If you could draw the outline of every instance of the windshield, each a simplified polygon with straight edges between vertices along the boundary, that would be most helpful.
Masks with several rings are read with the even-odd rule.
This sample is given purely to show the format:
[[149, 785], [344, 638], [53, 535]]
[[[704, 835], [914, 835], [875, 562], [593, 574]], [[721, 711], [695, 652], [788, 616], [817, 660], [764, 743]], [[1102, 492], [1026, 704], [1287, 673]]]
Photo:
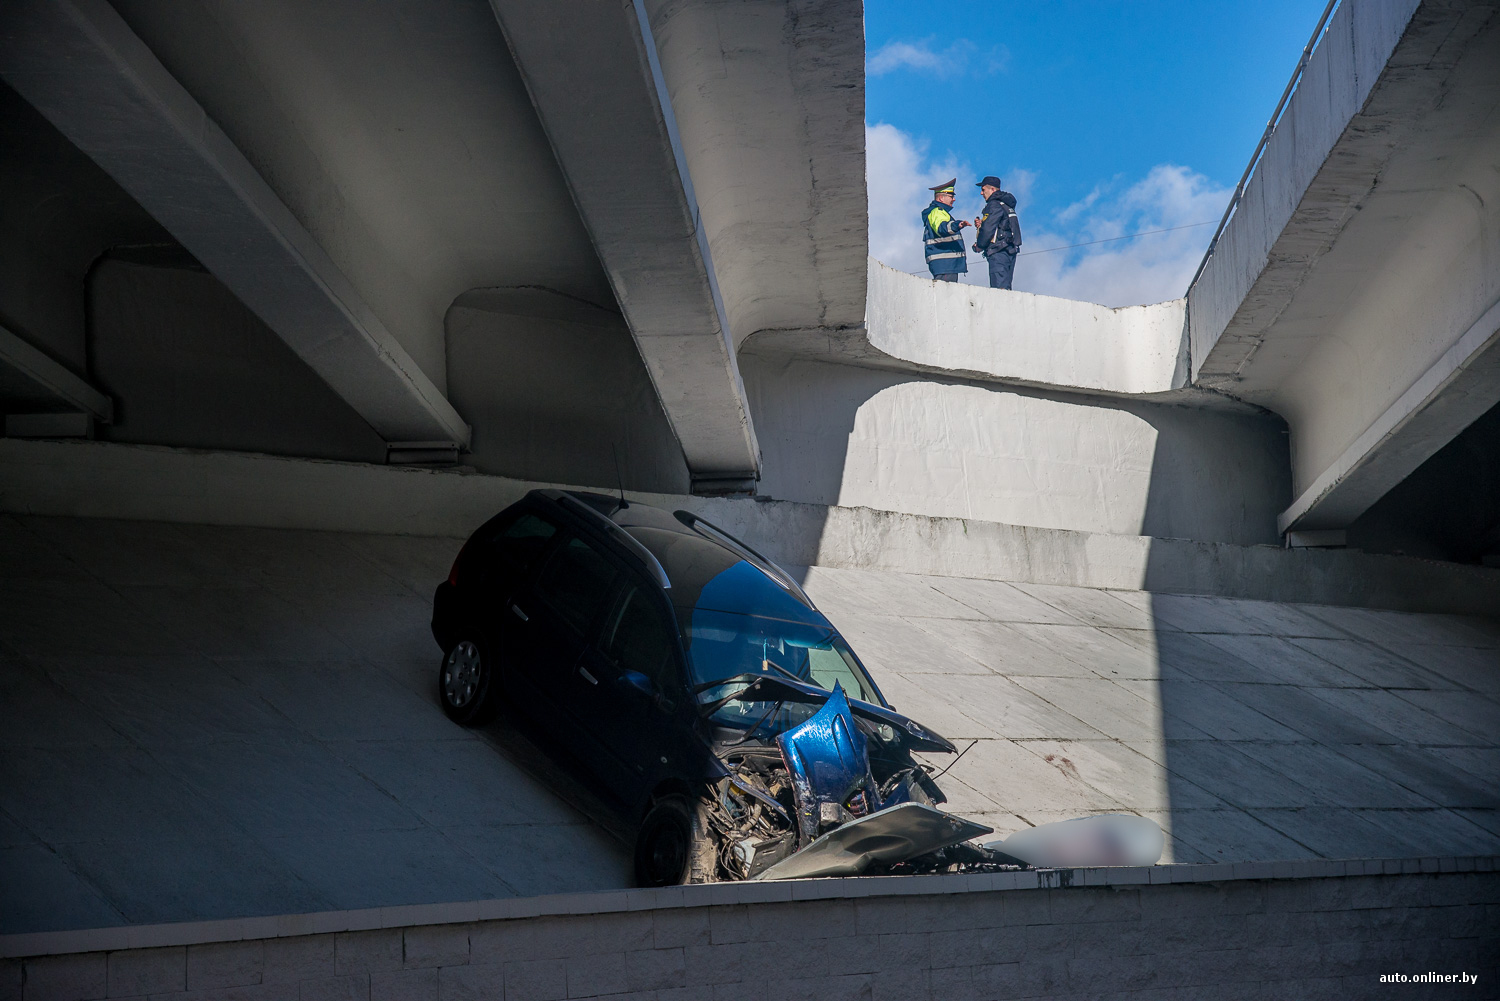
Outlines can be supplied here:
[[[882, 706], [877, 691], [841, 637], [831, 627], [699, 608], [685, 614], [688, 659], [694, 688], [746, 674], [787, 677], [831, 691], [835, 683], [840, 683], [848, 697]], [[820, 707], [792, 704], [780, 706], [773, 701], [756, 701], [750, 692], [747, 699], [733, 699], [710, 717], [720, 724], [740, 729], [758, 728], [757, 721], [766, 716], [763, 726], [775, 733], [802, 720]], [[706, 705], [745, 687], [742, 683], [706, 688], [699, 700]]]

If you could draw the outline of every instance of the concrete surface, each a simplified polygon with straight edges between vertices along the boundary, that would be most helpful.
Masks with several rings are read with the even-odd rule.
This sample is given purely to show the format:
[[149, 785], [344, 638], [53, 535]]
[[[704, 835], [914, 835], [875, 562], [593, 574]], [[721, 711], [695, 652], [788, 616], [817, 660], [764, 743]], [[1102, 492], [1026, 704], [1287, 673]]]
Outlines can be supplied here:
[[[427, 631], [431, 588], [445, 575], [459, 541], [97, 520], [5, 517], [0, 522], [0, 706], [0, 887], [6, 888], [0, 930], [16, 932], [606, 889], [629, 880], [628, 851], [595, 823], [596, 804], [505, 723], [471, 734], [445, 720], [432, 692], [437, 653]], [[972, 814], [1001, 831], [1096, 810], [1134, 812], [1154, 818], [1171, 832], [1171, 861], [1489, 853], [1500, 843], [1495, 786], [1500, 716], [1500, 625], [1493, 620], [1044, 586], [818, 567], [804, 573], [809, 591], [867, 661], [891, 703], [960, 741], [979, 740], [943, 780], [955, 811]]]
[[385, 464], [388, 443], [227, 287], [182, 250], [166, 247], [111, 251], [92, 264], [85, 282], [89, 320], [89, 369], [102, 389], [123, 402], [115, 422], [95, 428], [95, 438], [114, 442], [262, 452], [311, 458], [338, 458]]
[[681, 449], [621, 314], [541, 289], [474, 290], [456, 298], [446, 317], [450, 398], [476, 429], [463, 462], [482, 472], [528, 480], [622, 484], [627, 488], [681, 494], [691, 491], [690, 474]]
[[754, 335], [743, 347], [756, 353], [793, 356], [959, 378], [1124, 396], [1157, 396], [1171, 393], [1173, 399], [1235, 408], [1232, 401], [1187, 393], [1187, 332], [1185, 300], [1117, 308], [1048, 296], [934, 282], [868, 259], [868, 305], [863, 325], [812, 336], [796, 331], [768, 331]]
[[[1500, 608], [1500, 569], [1333, 549], [1290, 549], [1090, 533], [749, 498], [706, 498], [627, 491], [627, 496], [671, 510], [687, 508], [758, 544], [773, 558], [788, 563], [1054, 584], [1378, 607], [1399, 610], [1495, 614]], [[534, 487], [554, 485], [448, 470], [429, 470], [101, 443], [4, 440], [0, 440], [0, 510], [12, 513], [459, 537]]]
[[212, 271], [388, 441], [468, 441], [468, 428], [442, 395], [441, 388], [365, 303], [362, 296], [241, 151], [104, 0], [56, 3], [41, 1], [8, 5], [0, 32], [0, 74], [72, 142], [90, 156]]
[[694, 479], [743, 490], [760, 476], [760, 455], [708, 239], [700, 221], [694, 179], [686, 161], [644, 8], [637, 4], [554, 3], [544, 15], [531, 3], [491, 0], [532, 101], [590, 235]]
[[859, 325], [866, 315], [865, 262], [868, 224], [865, 196], [863, 4], [856, 0], [737, 0], [731, 3], [690, 0], [645, 0], [664, 82], [671, 103], [736, 348], [757, 332], [775, 330], [816, 341], [816, 332]]
[[1280, 413], [1290, 425], [1294, 501], [1280, 517], [1281, 530], [1344, 528], [1500, 400], [1500, 362], [1496, 362], [1500, 189], [1492, 166], [1500, 155], [1500, 9], [1493, 4], [1403, 0], [1351, 0], [1337, 10], [1228, 227], [1189, 297], [1193, 380]]
[[1289, 496], [1285, 431], [1279, 420], [1266, 415], [1032, 389], [765, 354], [757, 352], [742, 359], [766, 461], [759, 493], [784, 500], [1080, 531], [1249, 544], [1278, 544], [1275, 517]]
[[[1124, 1001], [1146, 997], [1281, 999], [1291, 997], [1446, 996], [1494, 998], [1497, 944], [1491, 912], [1500, 886], [1493, 857], [1221, 865], [750, 883], [351, 912], [1, 938], [0, 963], [0, 988], [19, 1001], [82, 1001], [144, 993], [164, 1000], [230, 996], [378, 998], [384, 1001], [609, 997], [622, 1001], [657, 1001], [685, 997], [853, 998], [952, 1001], [1023, 997]], [[1435, 970], [1454, 979], [1438, 988], [1387, 986], [1382, 976], [1423, 976]]]

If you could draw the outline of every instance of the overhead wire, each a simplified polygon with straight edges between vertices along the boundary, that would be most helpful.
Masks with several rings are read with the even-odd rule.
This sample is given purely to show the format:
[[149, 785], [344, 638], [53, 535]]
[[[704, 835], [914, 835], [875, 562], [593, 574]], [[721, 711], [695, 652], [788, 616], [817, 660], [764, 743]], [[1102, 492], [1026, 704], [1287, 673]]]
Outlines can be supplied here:
[[1065, 246], [1020, 252], [1018, 256], [1047, 253], [1090, 246], [1112, 242], [1200, 227], [1214, 224], [1217, 220], [1209, 220], [1203, 222], [1142, 232]]
[[[1172, 232], [1205, 226], [1214, 224], [1215, 220], [1201, 222], [1179, 226], [1147, 231], [1071, 245], [1020, 252], [1017, 256], [1048, 253], [1091, 246], [1152, 235]], [[928, 273], [924, 270], [909, 272], [915, 275], [920, 275]]]

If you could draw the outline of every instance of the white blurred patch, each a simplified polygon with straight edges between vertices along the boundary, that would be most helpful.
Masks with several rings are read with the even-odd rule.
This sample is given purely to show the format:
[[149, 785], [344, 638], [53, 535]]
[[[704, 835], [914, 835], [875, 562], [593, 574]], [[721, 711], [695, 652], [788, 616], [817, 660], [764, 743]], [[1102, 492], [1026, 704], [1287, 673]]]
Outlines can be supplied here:
[[1000, 841], [986, 842], [985, 847], [1002, 852], [1037, 868], [1070, 868], [1131, 865], [1154, 865], [1161, 859], [1165, 838], [1160, 827], [1152, 820], [1134, 815], [1106, 814], [1051, 823], [1019, 831]]

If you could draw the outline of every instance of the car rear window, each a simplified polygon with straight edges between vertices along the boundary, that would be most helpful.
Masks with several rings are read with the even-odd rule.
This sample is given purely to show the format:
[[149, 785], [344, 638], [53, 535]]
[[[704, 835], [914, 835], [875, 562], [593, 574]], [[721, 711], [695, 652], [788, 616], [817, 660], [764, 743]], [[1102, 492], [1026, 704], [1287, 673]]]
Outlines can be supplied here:
[[585, 635], [598, 618], [608, 597], [615, 573], [614, 565], [603, 555], [581, 538], [573, 537], [555, 551], [543, 566], [537, 585], [537, 592], [568, 624]]
[[556, 526], [535, 514], [524, 513], [499, 533], [492, 543], [493, 553], [512, 568], [521, 571], [529, 570], [537, 561], [549, 541], [557, 532]]

